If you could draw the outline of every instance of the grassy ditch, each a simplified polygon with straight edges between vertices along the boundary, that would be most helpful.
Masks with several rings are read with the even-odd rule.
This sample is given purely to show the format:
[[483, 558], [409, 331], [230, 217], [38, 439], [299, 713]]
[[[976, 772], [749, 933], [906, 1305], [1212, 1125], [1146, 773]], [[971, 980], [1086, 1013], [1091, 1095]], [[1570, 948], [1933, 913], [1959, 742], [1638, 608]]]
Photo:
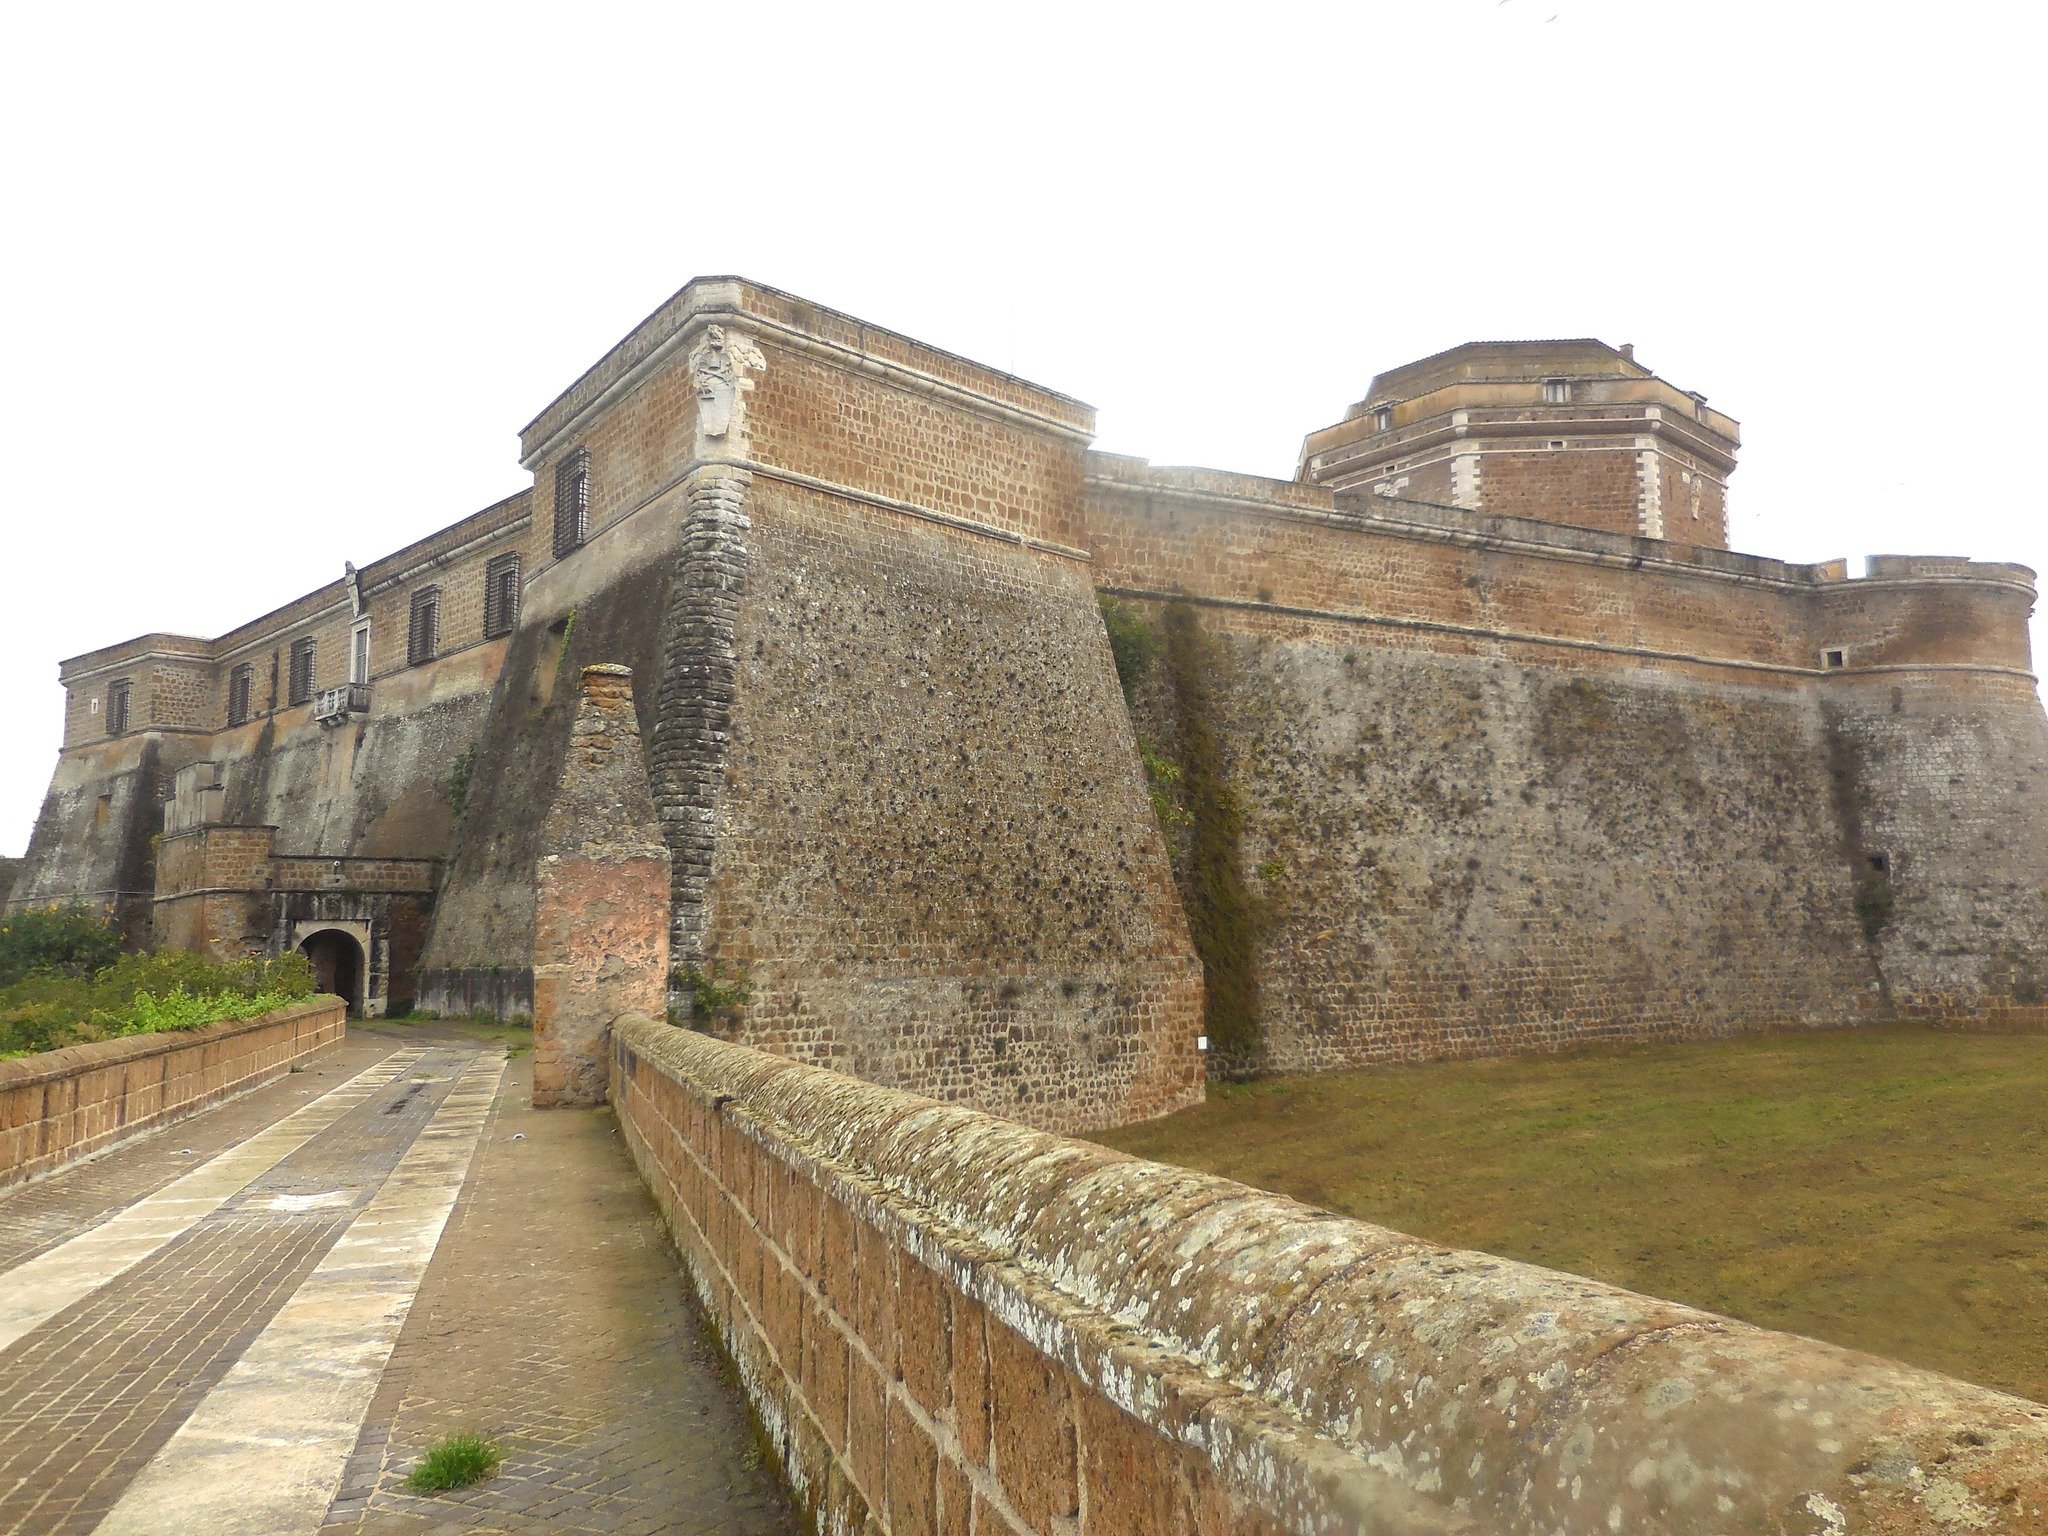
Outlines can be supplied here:
[[2048, 1252], [2048, 1034], [1964, 1034], [1893, 1026], [1649, 1047], [1602, 1048], [1549, 1057], [1407, 1066], [1213, 1086], [1206, 1106], [1099, 1138], [1138, 1155], [1208, 1170], [1432, 1240], [1518, 1258], [1894, 1358], [2048, 1402]]

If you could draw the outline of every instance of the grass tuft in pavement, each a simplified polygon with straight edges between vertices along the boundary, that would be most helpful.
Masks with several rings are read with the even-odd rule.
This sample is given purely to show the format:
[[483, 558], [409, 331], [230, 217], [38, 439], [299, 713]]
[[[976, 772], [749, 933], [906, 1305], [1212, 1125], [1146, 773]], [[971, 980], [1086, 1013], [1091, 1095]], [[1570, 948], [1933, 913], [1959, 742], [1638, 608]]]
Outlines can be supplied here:
[[406, 1486], [410, 1492], [425, 1494], [470, 1486], [493, 1476], [502, 1464], [503, 1456], [494, 1444], [475, 1434], [458, 1434], [447, 1437], [428, 1449], [407, 1477]]

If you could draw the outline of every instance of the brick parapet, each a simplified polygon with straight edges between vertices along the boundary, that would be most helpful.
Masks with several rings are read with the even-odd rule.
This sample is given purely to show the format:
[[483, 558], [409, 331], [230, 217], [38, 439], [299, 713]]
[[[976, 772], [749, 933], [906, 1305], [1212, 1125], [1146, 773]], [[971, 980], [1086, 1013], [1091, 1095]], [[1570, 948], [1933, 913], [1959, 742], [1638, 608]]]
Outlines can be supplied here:
[[1089, 543], [1098, 587], [1113, 593], [1237, 605], [1443, 635], [1454, 646], [1487, 642], [1609, 652], [1617, 656], [1818, 678], [1831, 670], [1823, 652], [1848, 643], [1848, 668], [1912, 664], [2029, 672], [2027, 620], [2034, 598], [2033, 572], [2022, 566], [1940, 557], [1874, 557], [1867, 577], [1847, 579], [1840, 562], [1800, 565], [1714, 548], [1451, 506], [1325, 492], [1318, 487], [1205, 470], [1164, 469], [1121, 456], [1090, 454], [1087, 469]]
[[1523, 1264], [1445, 1248], [1210, 1177], [1146, 1162], [640, 1019], [615, 1030], [614, 1093], [623, 1131], [802, 1503], [824, 1532], [966, 1530], [1088, 1536], [1162, 1531], [1672, 1533], [1977, 1531], [2022, 1536], [2048, 1512], [2048, 1408], [1960, 1382]]
[[317, 997], [270, 1014], [187, 1032], [162, 1032], [91, 1043], [0, 1062], [0, 1187], [37, 1177], [279, 1076], [297, 1062], [343, 1038], [346, 1007], [339, 998]]
[[531, 465], [552, 451], [561, 437], [582, 430], [588, 419], [640, 384], [651, 370], [663, 366], [710, 323], [735, 323], [867, 373], [940, 392], [960, 403], [1010, 413], [1081, 438], [1093, 433], [1093, 410], [1078, 401], [973, 361], [744, 279], [720, 276], [695, 279], [647, 317], [522, 430], [522, 459]]

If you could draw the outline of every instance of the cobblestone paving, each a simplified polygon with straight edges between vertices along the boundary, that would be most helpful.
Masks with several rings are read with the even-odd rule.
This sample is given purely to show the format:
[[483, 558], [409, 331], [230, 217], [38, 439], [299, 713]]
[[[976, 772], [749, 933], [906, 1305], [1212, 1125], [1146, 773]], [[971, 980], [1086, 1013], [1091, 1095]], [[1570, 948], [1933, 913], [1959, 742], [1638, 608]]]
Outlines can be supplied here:
[[248, 1186], [178, 1239], [0, 1353], [0, 1531], [88, 1532], [287, 1299], [376, 1189], [435, 1109], [461, 1056], [437, 1051]]
[[[464, 1192], [369, 1414], [327, 1526], [377, 1536], [421, 1536], [441, 1532], [757, 1533], [793, 1536], [799, 1529], [770, 1469], [761, 1463], [739, 1398], [702, 1334], [701, 1315], [679, 1278], [674, 1254], [605, 1111], [530, 1109], [530, 1057], [514, 1062]], [[507, 1455], [501, 1475], [475, 1488], [418, 1498], [402, 1482], [425, 1448], [444, 1435], [464, 1430], [491, 1436]]]

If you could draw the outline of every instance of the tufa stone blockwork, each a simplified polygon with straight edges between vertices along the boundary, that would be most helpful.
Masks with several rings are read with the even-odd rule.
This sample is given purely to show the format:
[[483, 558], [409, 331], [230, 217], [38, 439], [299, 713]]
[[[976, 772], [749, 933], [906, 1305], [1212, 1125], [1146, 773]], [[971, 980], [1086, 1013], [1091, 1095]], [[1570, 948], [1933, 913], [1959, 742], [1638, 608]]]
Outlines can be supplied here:
[[625, 1012], [664, 1008], [668, 970], [669, 866], [642, 758], [630, 668], [600, 663], [581, 670], [581, 698], [551, 807], [543, 827], [537, 884], [534, 952], [534, 1058], [532, 1100], [536, 1106], [591, 1105], [606, 1101], [611, 1021]]
[[2048, 1526], [2048, 1408], [1927, 1373], [1545, 1270], [1427, 1243], [1210, 1177], [1157, 1165], [636, 1018], [615, 1029], [615, 1094], [622, 1129], [801, 1504], [823, 1533], [969, 1531], [1034, 1536], [1369, 1532], [1379, 1536], [1891, 1536], [1956, 1532], [2032, 1536]]

